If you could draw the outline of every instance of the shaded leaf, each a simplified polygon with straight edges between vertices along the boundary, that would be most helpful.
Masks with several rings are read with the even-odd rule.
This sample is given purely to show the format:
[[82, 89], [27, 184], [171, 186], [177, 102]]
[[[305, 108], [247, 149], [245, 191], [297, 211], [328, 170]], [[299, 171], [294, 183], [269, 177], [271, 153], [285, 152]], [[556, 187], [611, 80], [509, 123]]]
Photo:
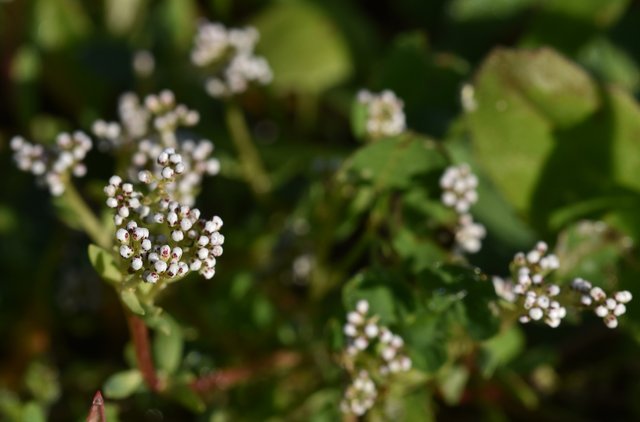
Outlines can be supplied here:
[[446, 164], [446, 159], [437, 148], [434, 141], [417, 135], [409, 134], [405, 136], [378, 140], [357, 150], [345, 165], [348, 172], [360, 179], [372, 184], [378, 190], [391, 189], [401, 189], [409, 187], [414, 177], [429, 172], [435, 172], [441, 170]]
[[184, 341], [181, 329], [179, 324], [165, 312], [161, 317], [164, 321], [164, 323], [169, 329], [168, 333], [161, 330], [157, 330], [153, 343], [153, 352], [158, 368], [162, 369], [169, 374], [174, 373], [178, 368], [182, 360], [183, 345]]
[[113, 257], [113, 255], [106, 250], [94, 244], [89, 244], [88, 251], [89, 259], [93, 267], [101, 278], [112, 283], [120, 283], [122, 280], [122, 275]]

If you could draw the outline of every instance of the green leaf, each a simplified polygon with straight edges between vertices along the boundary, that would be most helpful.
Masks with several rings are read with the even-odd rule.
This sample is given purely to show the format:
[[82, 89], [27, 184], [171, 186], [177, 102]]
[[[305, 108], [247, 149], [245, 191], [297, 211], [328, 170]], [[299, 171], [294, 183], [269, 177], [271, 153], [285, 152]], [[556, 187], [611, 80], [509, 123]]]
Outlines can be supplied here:
[[206, 409], [206, 405], [200, 396], [189, 387], [188, 383], [179, 382], [170, 386], [168, 392], [169, 397], [170, 397], [187, 408], [197, 413], [203, 413]]
[[75, 0], [38, 0], [35, 4], [35, 18], [31, 21], [35, 23], [34, 33], [36, 41], [40, 46], [51, 49], [55, 49], [63, 47], [74, 41], [77, 41], [89, 32], [91, 28], [91, 22], [82, 6], [82, 2]]
[[113, 255], [106, 250], [94, 244], [89, 244], [88, 251], [89, 259], [93, 267], [101, 278], [112, 283], [120, 283], [122, 280], [122, 275], [114, 259]]
[[169, 332], [166, 333], [161, 330], [157, 330], [153, 343], [153, 349], [155, 360], [159, 368], [170, 374], [174, 373], [179, 368], [182, 358], [184, 341], [180, 325], [166, 313], [163, 313], [161, 317], [169, 328]]
[[45, 410], [42, 405], [35, 401], [30, 401], [25, 404], [22, 410], [22, 416], [21, 421], [26, 422], [46, 422]]
[[425, 237], [418, 237], [415, 232], [407, 228], [401, 228], [393, 238], [393, 247], [400, 256], [408, 262], [413, 272], [417, 273], [432, 266], [435, 262], [440, 262], [446, 257], [446, 253], [434, 242], [430, 239]]
[[529, 204], [544, 164], [554, 148], [553, 133], [555, 128], [569, 127], [585, 119], [596, 110], [599, 104], [597, 89], [595, 84], [584, 71], [550, 49], [542, 49], [533, 51], [496, 50], [483, 64], [474, 83], [477, 109], [467, 115], [476, 156], [505, 197], [519, 210], [526, 210]]
[[596, 285], [614, 285], [617, 281], [616, 269], [618, 262], [628, 250], [628, 238], [618, 233], [601, 221], [593, 221], [583, 220], [570, 226], [560, 234], [554, 251], [563, 265], [556, 272], [556, 278], [567, 280], [579, 277], [594, 281]]
[[404, 327], [402, 333], [409, 355], [412, 360], [413, 366], [428, 373], [434, 373], [447, 361], [447, 354], [448, 324], [441, 314], [435, 312], [425, 311], [418, 315]]
[[366, 128], [368, 116], [368, 106], [362, 102], [358, 100], [357, 95], [352, 102], [351, 113], [351, 125], [352, 131], [355, 137], [359, 139], [363, 139], [367, 134]]
[[146, 6], [147, 0], [107, 0], [104, 4], [105, 9], [104, 14], [106, 22], [106, 26], [112, 34], [121, 35], [125, 35], [132, 32], [135, 27], [136, 22], [140, 22], [141, 18], [146, 14], [147, 8]]
[[445, 265], [433, 270], [425, 271], [419, 277], [420, 285], [433, 295], [429, 298], [429, 304], [434, 310], [436, 305], [451, 321], [463, 327], [470, 337], [476, 340], [483, 340], [491, 337], [497, 333], [499, 329], [500, 320], [493, 312], [491, 306], [496, 297], [492, 282], [477, 270], [449, 265]]
[[187, 50], [193, 41], [193, 36], [196, 30], [197, 15], [198, 15], [196, 4], [193, 0], [163, 0], [158, 6], [157, 10], [160, 20], [158, 25], [162, 27], [161, 36], [162, 42], [168, 42], [174, 46], [182, 50]]
[[24, 377], [24, 383], [31, 394], [37, 401], [43, 404], [51, 404], [56, 402], [59, 398], [61, 394], [61, 389], [59, 383], [59, 375], [54, 368], [38, 361], [35, 361], [30, 364]]
[[360, 273], [347, 282], [343, 289], [343, 302], [346, 309], [351, 310], [355, 308], [356, 303], [360, 300], [368, 300], [370, 307], [370, 314], [380, 316], [380, 321], [384, 324], [392, 324], [397, 322], [399, 313], [403, 310], [412, 306], [412, 302], [411, 293], [403, 287], [397, 277], [399, 276], [392, 273], [381, 270], [369, 270]]
[[120, 296], [123, 303], [127, 306], [129, 310], [135, 314], [140, 315], [145, 315], [145, 310], [142, 306], [139, 300], [135, 291], [131, 289], [125, 289], [120, 292]]
[[493, 375], [496, 369], [509, 363], [522, 352], [525, 344], [525, 340], [521, 330], [518, 326], [513, 326], [506, 330], [486, 341], [482, 344], [480, 354], [479, 363], [483, 376], [488, 378]]
[[638, 87], [640, 83], [640, 71], [637, 65], [632, 58], [623, 50], [604, 37], [596, 37], [583, 46], [577, 55], [577, 60], [604, 80], [615, 84], [630, 91], [635, 91]]
[[404, 136], [379, 140], [358, 149], [345, 165], [348, 172], [358, 179], [371, 183], [378, 190], [391, 189], [403, 189], [408, 188], [415, 177], [431, 172], [438, 172], [444, 168], [447, 163], [445, 158], [437, 148], [434, 141], [417, 135], [408, 134]]
[[429, 43], [423, 31], [401, 33], [395, 39], [381, 62], [374, 67], [375, 82], [374, 86], [379, 91], [386, 89], [392, 90], [404, 102], [404, 110], [409, 127], [418, 132], [438, 135], [446, 131], [446, 122], [459, 112], [459, 94], [460, 86], [468, 76], [470, 66], [465, 60], [450, 53], [436, 52], [429, 48]]
[[172, 320], [165, 318], [165, 313], [162, 308], [146, 304], [143, 307], [145, 313], [144, 316], [144, 320], [146, 325], [154, 330], [162, 332], [165, 335], [169, 335], [172, 330]]
[[122, 399], [128, 397], [133, 394], [136, 390], [142, 386], [143, 382], [143, 378], [141, 372], [135, 368], [130, 370], [118, 372], [110, 376], [105, 382], [103, 390], [105, 397], [113, 399]]
[[515, 14], [522, 11], [531, 5], [538, 2], [538, 0], [453, 0], [449, 6], [449, 12], [452, 18], [461, 22], [474, 20], [497, 19], [509, 18]]
[[441, 393], [445, 402], [446, 403], [451, 406], [459, 403], [469, 378], [469, 372], [466, 367], [459, 365], [455, 365], [440, 373], [438, 379]]
[[321, 9], [308, 2], [275, 2], [256, 18], [253, 23], [260, 33], [260, 40], [257, 49], [268, 61], [273, 71], [274, 77], [272, 85], [278, 91], [292, 91], [315, 94], [320, 93], [348, 78], [352, 71], [352, 65], [347, 44], [338, 28]]
[[[508, 260], [513, 256], [513, 251], [526, 249], [537, 240], [536, 234], [523, 220], [510, 203], [507, 202], [472, 154], [472, 148], [469, 138], [466, 133], [459, 131], [464, 128], [458, 126], [456, 122], [445, 144], [455, 163], [468, 163], [479, 180], [477, 191], [479, 200], [472, 208], [473, 216], [487, 228], [488, 238], [484, 241], [481, 256], [490, 256], [494, 259], [502, 258]], [[493, 268], [484, 268], [485, 271], [491, 271]]]

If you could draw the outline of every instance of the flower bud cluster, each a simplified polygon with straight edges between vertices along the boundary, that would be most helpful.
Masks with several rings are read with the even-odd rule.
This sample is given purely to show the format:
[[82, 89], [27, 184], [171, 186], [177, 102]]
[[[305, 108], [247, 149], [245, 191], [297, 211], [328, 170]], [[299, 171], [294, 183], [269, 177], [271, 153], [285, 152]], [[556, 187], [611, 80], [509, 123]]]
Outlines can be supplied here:
[[361, 370], [346, 389], [345, 393], [340, 405], [340, 408], [343, 413], [356, 415], [357, 416], [362, 416], [374, 405], [377, 395], [377, 390], [375, 384], [366, 370]]
[[561, 291], [560, 286], [546, 281], [548, 275], [559, 267], [559, 262], [555, 254], [548, 254], [548, 245], [543, 242], [538, 242], [535, 248], [526, 254], [521, 252], [517, 254], [512, 262], [511, 269], [516, 281], [513, 291], [517, 298], [517, 303], [524, 309], [519, 319], [521, 323], [543, 320], [548, 325], [554, 328], [558, 326], [566, 315], [566, 309], [557, 299]]
[[224, 223], [217, 215], [210, 220], [203, 219], [199, 210], [177, 202], [165, 188], [170, 183], [181, 173], [182, 157], [170, 148], [162, 151], [157, 158], [157, 162], [162, 166], [159, 177], [148, 171], [141, 171], [138, 178], [149, 192], [145, 194], [135, 190], [132, 183], [124, 183], [119, 176], [113, 176], [105, 189], [107, 197], [107, 205], [115, 210], [114, 221], [117, 225], [116, 238], [120, 245], [119, 251], [130, 273], [139, 275], [144, 282], [174, 281], [193, 271], [198, 272], [209, 280], [215, 275], [216, 260], [223, 252], [224, 237], [219, 231]]
[[475, 222], [470, 214], [464, 214], [459, 217], [458, 224], [455, 235], [456, 244], [468, 253], [475, 253], [479, 251], [482, 245], [481, 241], [486, 235], [486, 229], [482, 224]]
[[389, 90], [385, 90], [378, 94], [372, 93], [366, 90], [361, 90], [358, 94], [358, 101], [367, 106], [367, 111], [366, 130], [367, 134], [373, 138], [377, 138], [398, 135], [406, 129], [405, 115], [403, 110], [404, 104], [402, 100], [395, 95], [395, 93]]
[[469, 212], [471, 206], [477, 202], [478, 196], [476, 189], [478, 185], [478, 180], [467, 164], [461, 164], [457, 166], [449, 166], [440, 178], [440, 185], [443, 191], [441, 198], [444, 205], [454, 210], [459, 216], [455, 232], [456, 245], [464, 251], [470, 253], [476, 253], [481, 249], [482, 241], [486, 235], [486, 229], [481, 223], [474, 222], [473, 218]]
[[468, 164], [462, 164], [461, 165], [448, 167], [440, 179], [440, 185], [443, 191], [441, 199], [444, 205], [455, 210], [458, 214], [464, 214], [468, 212], [471, 206], [477, 202], [478, 196], [476, 189], [478, 185], [478, 179], [472, 172]]
[[92, 147], [92, 141], [85, 133], [78, 131], [71, 133], [60, 133], [56, 138], [55, 146], [51, 147], [30, 143], [20, 136], [12, 138], [10, 145], [14, 153], [14, 158], [20, 170], [31, 172], [47, 185], [51, 194], [57, 196], [63, 194], [70, 174], [77, 177], [82, 177], [86, 174], [87, 170], [83, 160]]
[[[173, 173], [180, 172], [181, 177], [166, 186], [167, 190], [172, 192], [177, 200], [187, 205], [193, 205], [197, 191], [205, 175], [217, 175], [220, 169], [220, 163], [218, 159], [210, 157], [215, 147], [211, 141], [203, 139], [199, 141], [187, 140], [178, 143], [175, 148], [169, 148], [172, 153], [181, 155], [181, 165], [173, 167]], [[139, 142], [138, 151], [133, 155], [132, 166], [129, 170], [130, 177], [134, 177], [144, 170], [149, 170], [155, 177], [160, 179], [169, 174], [171, 170], [163, 170], [167, 167], [154, 158], [160, 156], [165, 149], [159, 144], [146, 139]], [[141, 182], [147, 183], [142, 179]]]
[[607, 327], [612, 329], [618, 327], [618, 318], [626, 313], [626, 304], [632, 300], [632, 294], [628, 291], [617, 291], [609, 298], [602, 288], [593, 285], [588, 281], [581, 278], [577, 278], [572, 281], [571, 288], [575, 291], [580, 294], [580, 301], [581, 305], [589, 309], [593, 309], [594, 313], [601, 318]]
[[194, 44], [191, 54], [191, 62], [198, 67], [205, 68], [214, 74], [205, 81], [205, 87], [209, 95], [216, 98], [228, 97], [242, 93], [253, 83], [265, 85], [272, 81], [272, 71], [266, 60], [262, 57], [255, 55], [254, 49], [259, 37], [259, 33], [255, 28], [249, 27], [243, 29], [235, 28], [227, 29], [223, 24], [206, 22], [201, 23], [194, 39]]
[[[349, 361], [349, 368], [359, 367], [358, 373], [353, 383], [347, 390], [341, 408], [346, 412], [361, 415], [372, 406], [375, 399], [375, 384], [370, 388], [363, 389], [363, 384], [359, 383], [359, 387], [355, 387], [357, 380], [364, 376], [368, 377], [372, 370], [382, 381], [393, 374], [409, 371], [412, 365], [411, 360], [404, 351], [404, 341], [400, 336], [393, 333], [387, 327], [379, 325], [377, 316], [368, 316], [369, 304], [366, 300], [359, 300], [356, 305], [356, 310], [348, 313], [347, 322], [343, 327], [343, 331], [349, 343], [346, 349], [346, 357]], [[364, 367], [370, 368], [368, 370], [362, 369]], [[372, 399], [366, 401], [364, 397]]]
[[[127, 93], [121, 97], [119, 107], [120, 122], [96, 121], [93, 126], [94, 133], [120, 152], [131, 154], [130, 165], [127, 171], [127, 177], [132, 180], [136, 179], [141, 171], [147, 170], [152, 172], [157, 178], [171, 180], [170, 173], [180, 172], [183, 176], [164, 186], [166, 190], [174, 193], [174, 199], [188, 205], [192, 205], [204, 175], [214, 175], [219, 172], [220, 164], [218, 160], [211, 157], [214, 147], [212, 142], [204, 139], [197, 142], [192, 140], [177, 140], [176, 131], [180, 126], [192, 126], [199, 120], [198, 113], [181, 104], [176, 104], [173, 94], [166, 90], [156, 95], [148, 95], [142, 103], [135, 94]], [[156, 161], [166, 148], [173, 148], [173, 153], [181, 155], [181, 164], [173, 163], [168, 167]]]
[[176, 103], [174, 93], [168, 90], [164, 90], [157, 94], [148, 95], [142, 103], [138, 96], [132, 93], [126, 93], [121, 96], [119, 102], [119, 122], [107, 122], [103, 120], [98, 120], [93, 124], [92, 131], [98, 137], [106, 141], [113, 148], [119, 148], [139, 141], [145, 138], [151, 138], [154, 134], [158, 134], [165, 146], [174, 146], [176, 140], [175, 131], [180, 127], [187, 127], [196, 125], [199, 120], [199, 113], [182, 104]]

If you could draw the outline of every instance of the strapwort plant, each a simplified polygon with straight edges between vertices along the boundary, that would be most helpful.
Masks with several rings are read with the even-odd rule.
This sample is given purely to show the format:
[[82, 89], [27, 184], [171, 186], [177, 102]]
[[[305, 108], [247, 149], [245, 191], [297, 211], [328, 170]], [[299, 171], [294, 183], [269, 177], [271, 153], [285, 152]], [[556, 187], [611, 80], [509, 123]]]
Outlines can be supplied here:
[[[460, 148], [435, 141], [408, 128], [402, 99], [389, 89], [376, 94], [363, 89], [354, 96], [352, 107], [353, 136], [364, 144], [345, 161], [318, 163], [330, 175], [309, 194], [307, 216], [295, 219], [283, 245], [292, 237], [303, 238], [315, 230], [320, 234], [288, 263], [298, 288], [308, 288], [310, 298], [327, 298], [337, 291], [342, 294], [346, 316], [329, 318], [333, 336], [332, 365], [342, 372], [329, 394], [333, 408], [347, 420], [369, 417], [373, 420], [392, 420], [406, 416], [407, 398], [420, 389], [455, 402], [476, 365], [489, 375], [496, 367], [482, 360], [490, 341], [519, 325], [538, 323], [554, 328], [579, 318], [581, 310], [595, 314], [609, 328], [617, 328], [633, 294], [577, 276], [567, 277], [563, 256], [541, 240], [530, 251], [517, 253], [502, 278], [472, 264], [491, 240], [493, 232], [473, 217], [483, 201], [478, 193], [487, 177], [478, 165], [459, 152]], [[226, 388], [252, 376], [249, 371], [220, 370], [205, 375], [180, 367], [182, 326], [159, 304], [162, 294], [187, 282], [187, 277], [214, 278], [225, 242], [222, 218], [211, 210], [194, 207], [207, 177], [219, 175], [222, 165], [210, 140], [192, 137], [202, 115], [176, 99], [170, 89], [142, 97], [132, 91], [120, 95], [116, 121], [95, 120], [89, 134], [79, 131], [59, 134], [51, 146], [38, 145], [16, 135], [10, 142], [18, 168], [28, 172], [73, 214], [92, 242], [88, 249], [89, 259], [100, 276], [117, 292], [127, 317], [137, 368], [113, 374], [105, 383], [106, 398], [117, 399], [143, 389], [175, 399], [197, 411], [204, 410], [203, 398], [211, 389]], [[189, 59], [202, 78], [205, 93], [224, 105], [226, 123], [235, 146], [241, 175], [258, 201], [271, 194], [274, 184], [257, 151], [238, 99], [251, 87], [268, 85], [274, 76], [266, 59], [254, 53], [260, 35], [254, 28], [226, 28], [223, 24], [200, 21]], [[73, 180], [89, 173], [85, 158], [97, 152], [114, 156], [118, 172], [103, 182], [104, 208], [97, 215], [85, 202]], [[140, 77], [148, 77], [156, 68], [152, 53], [142, 49], [134, 55], [133, 68]], [[150, 328], [155, 338], [172, 344], [178, 356], [154, 361], [150, 352]], [[472, 84], [465, 84], [461, 91], [462, 107], [469, 114], [478, 109]], [[301, 360], [296, 354], [293, 359], [279, 359], [292, 367]], [[100, 393], [93, 402], [97, 409], [104, 404]], [[307, 361], [323, 361], [313, 354]]]

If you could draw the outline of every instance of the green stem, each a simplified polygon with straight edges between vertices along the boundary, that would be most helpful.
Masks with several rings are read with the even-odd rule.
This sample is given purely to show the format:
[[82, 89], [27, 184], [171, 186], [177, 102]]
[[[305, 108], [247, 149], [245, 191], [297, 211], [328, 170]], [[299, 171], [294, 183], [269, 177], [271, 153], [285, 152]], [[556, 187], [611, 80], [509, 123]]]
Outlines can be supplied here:
[[239, 156], [241, 166], [245, 179], [257, 196], [262, 197], [270, 191], [271, 187], [271, 181], [258, 152], [253, 142], [243, 113], [239, 106], [233, 102], [228, 102], [226, 109], [226, 123]]
[[109, 250], [111, 246], [111, 238], [108, 232], [104, 230], [103, 226], [82, 198], [72, 183], [67, 183], [63, 196], [70, 208], [74, 211], [78, 218], [78, 222], [91, 239], [98, 245], [105, 249]]

